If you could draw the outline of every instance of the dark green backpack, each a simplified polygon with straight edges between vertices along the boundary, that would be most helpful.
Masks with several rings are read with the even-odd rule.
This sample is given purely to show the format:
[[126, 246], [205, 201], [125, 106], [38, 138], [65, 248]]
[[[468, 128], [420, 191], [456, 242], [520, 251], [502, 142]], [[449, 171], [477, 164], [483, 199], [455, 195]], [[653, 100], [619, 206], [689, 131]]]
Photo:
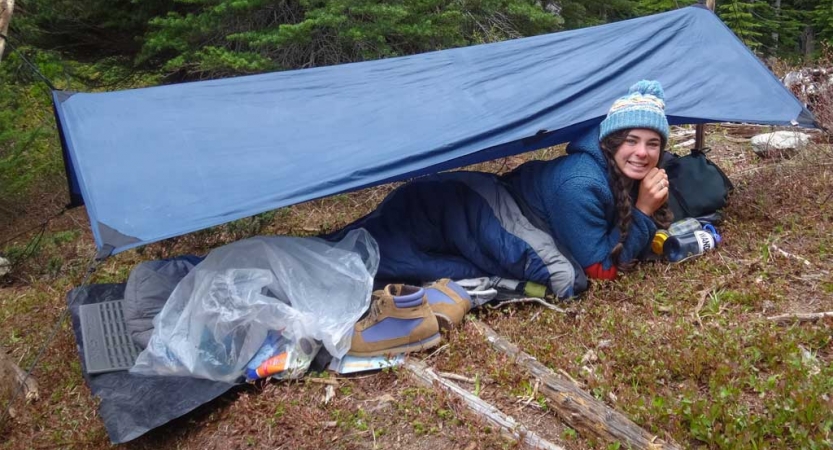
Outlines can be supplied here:
[[661, 165], [666, 171], [669, 181], [669, 206], [674, 216], [675, 221], [689, 217], [710, 219], [711, 222], [718, 222], [721, 216], [720, 210], [726, 206], [729, 196], [735, 187], [725, 174], [715, 163], [708, 159], [706, 155], [710, 149], [706, 148], [701, 150], [693, 149], [690, 154], [682, 157], [666, 152]]

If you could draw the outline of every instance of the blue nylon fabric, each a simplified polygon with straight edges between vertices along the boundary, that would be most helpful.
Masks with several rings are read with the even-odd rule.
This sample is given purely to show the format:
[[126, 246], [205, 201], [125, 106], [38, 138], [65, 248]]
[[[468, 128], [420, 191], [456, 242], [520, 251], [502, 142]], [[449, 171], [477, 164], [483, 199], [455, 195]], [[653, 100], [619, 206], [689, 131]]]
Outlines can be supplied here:
[[380, 249], [380, 261], [375, 280], [404, 281], [418, 282], [443, 278], [461, 279], [491, 276], [532, 281], [545, 285], [550, 285], [550, 274], [546, 265], [527, 242], [504, 229], [492, 208], [481, 196], [460, 180], [460, 176], [482, 176], [498, 184], [498, 178], [491, 174], [472, 172], [450, 172], [425, 177], [402, 186], [392, 192], [375, 211], [351, 224], [328, 238], [336, 241], [353, 229], [364, 228], [374, 237]]
[[53, 93], [73, 193], [84, 198], [98, 249], [113, 247], [112, 253], [312, 199], [563, 143], [600, 121], [613, 100], [627, 92], [627, 87], [642, 78], [658, 79], [666, 90], [669, 123], [740, 122], [813, 127], [813, 117], [708, 9], [691, 7], [666, 13], [579, 30], [385, 60], [105, 93]]

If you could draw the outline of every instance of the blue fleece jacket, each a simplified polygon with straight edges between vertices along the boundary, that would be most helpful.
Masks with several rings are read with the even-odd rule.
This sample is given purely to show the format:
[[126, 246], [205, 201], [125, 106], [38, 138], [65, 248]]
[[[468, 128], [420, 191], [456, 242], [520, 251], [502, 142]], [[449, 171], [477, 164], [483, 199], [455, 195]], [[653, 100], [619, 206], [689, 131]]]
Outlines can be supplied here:
[[[614, 265], [609, 253], [619, 241], [620, 233], [616, 224], [615, 200], [608, 181], [607, 164], [598, 142], [599, 130], [597, 126], [567, 146], [567, 155], [550, 161], [534, 161], [525, 164], [506, 176], [505, 180], [528, 207], [549, 229], [550, 233], [560, 245], [564, 245], [585, 270], [599, 262], [606, 271]], [[633, 207], [632, 222], [620, 258], [621, 263], [633, 260], [648, 246], [656, 230], [656, 226], [650, 217]]]

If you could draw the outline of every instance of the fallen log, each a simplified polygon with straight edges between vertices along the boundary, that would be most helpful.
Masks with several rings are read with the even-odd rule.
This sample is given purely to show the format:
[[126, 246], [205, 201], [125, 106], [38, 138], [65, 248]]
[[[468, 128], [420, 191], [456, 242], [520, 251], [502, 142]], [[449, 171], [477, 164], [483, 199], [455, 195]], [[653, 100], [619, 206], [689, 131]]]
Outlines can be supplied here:
[[492, 347], [511, 357], [514, 362], [528, 371], [533, 376], [542, 382], [539, 391], [553, 401], [549, 405], [564, 422], [583, 436], [598, 438], [611, 443], [622, 443], [624, 448], [668, 450], [681, 448], [674, 442], [666, 442], [643, 429], [619, 412], [609, 407], [578, 387], [575, 383], [563, 379], [551, 370], [498, 334], [483, 322], [475, 319], [470, 321], [482, 332]]
[[488, 422], [499, 429], [501, 433], [526, 446], [533, 449], [554, 450], [564, 450], [563, 448], [542, 438], [493, 406], [454, 383], [437, 375], [434, 371], [421, 361], [409, 358], [404, 362], [404, 367], [416, 381], [427, 387], [432, 387], [436, 386], [449, 393], [463, 400], [467, 407]]

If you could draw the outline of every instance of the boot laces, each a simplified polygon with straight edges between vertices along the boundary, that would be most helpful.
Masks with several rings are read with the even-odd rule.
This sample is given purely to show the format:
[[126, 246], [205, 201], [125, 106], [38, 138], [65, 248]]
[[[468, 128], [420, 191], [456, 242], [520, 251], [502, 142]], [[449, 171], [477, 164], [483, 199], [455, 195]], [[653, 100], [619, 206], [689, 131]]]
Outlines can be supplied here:
[[374, 297], [371, 301], [369, 315], [368, 313], [368, 318], [370, 322], [376, 322], [377, 318], [381, 315], [381, 311], [379, 303], [384, 300], [380, 297]]

